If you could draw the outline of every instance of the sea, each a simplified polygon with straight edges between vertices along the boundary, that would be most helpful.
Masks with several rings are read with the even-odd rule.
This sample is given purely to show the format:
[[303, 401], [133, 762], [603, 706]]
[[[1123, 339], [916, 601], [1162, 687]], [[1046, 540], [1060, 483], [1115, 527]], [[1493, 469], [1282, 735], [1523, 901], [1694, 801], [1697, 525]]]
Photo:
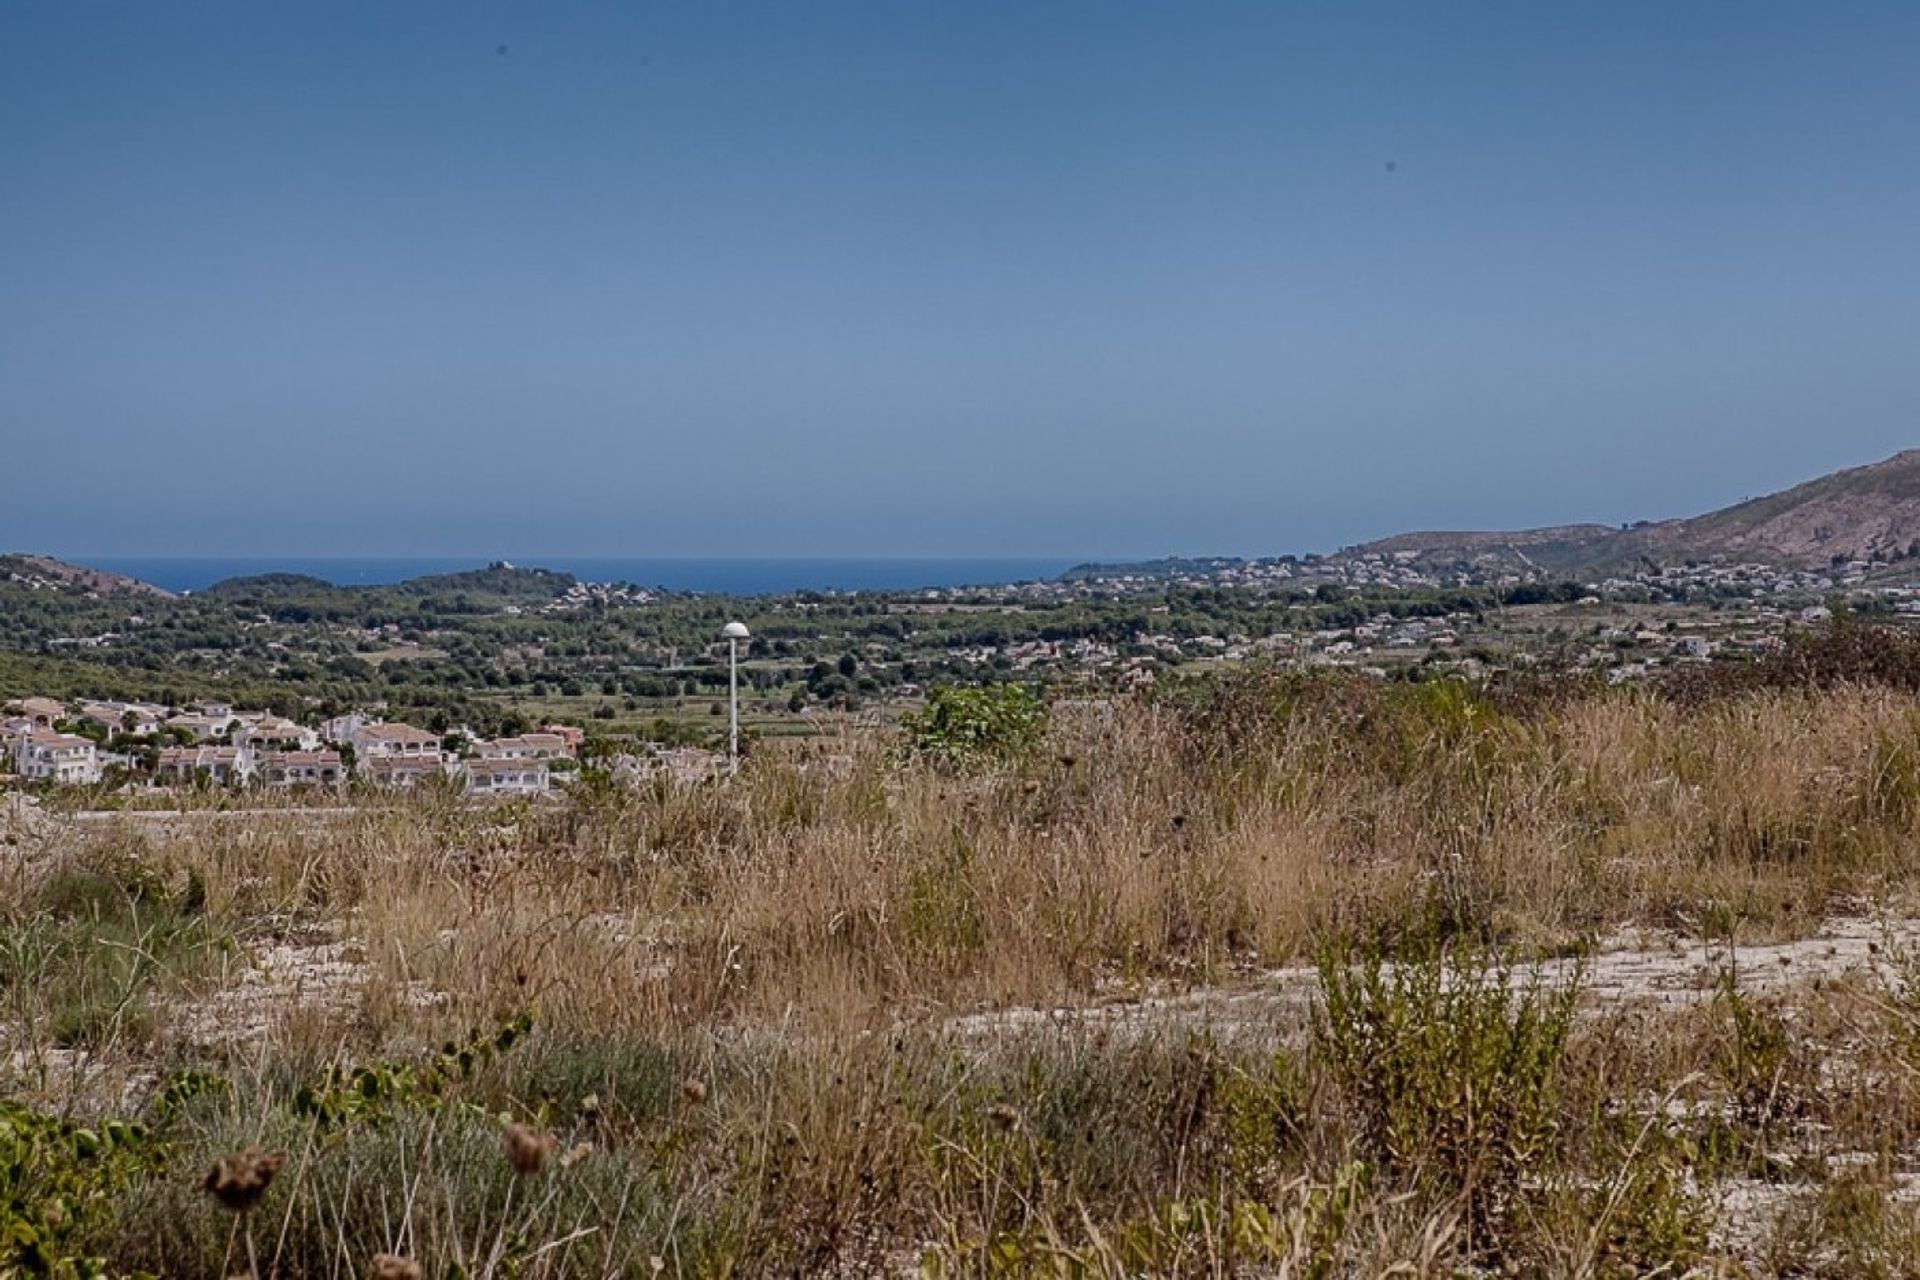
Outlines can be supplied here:
[[[584, 581], [625, 583], [680, 592], [749, 596], [811, 591], [891, 591], [923, 588], [998, 585], [1051, 579], [1084, 560], [1064, 558], [849, 558], [842, 559], [612, 558], [552, 556], [504, 559], [519, 567], [565, 571]], [[481, 558], [154, 558], [87, 557], [86, 565], [133, 577], [174, 592], [200, 591], [224, 579], [270, 573], [303, 574], [344, 586], [391, 584], [419, 577], [482, 569], [494, 561]]]

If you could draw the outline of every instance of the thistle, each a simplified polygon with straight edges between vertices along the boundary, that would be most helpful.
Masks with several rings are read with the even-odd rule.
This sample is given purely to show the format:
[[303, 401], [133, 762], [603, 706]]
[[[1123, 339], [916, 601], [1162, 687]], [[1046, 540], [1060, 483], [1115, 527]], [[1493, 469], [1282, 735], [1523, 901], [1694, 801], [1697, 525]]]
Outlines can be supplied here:
[[552, 1133], [517, 1123], [509, 1123], [504, 1130], [504, 1144], [506, 1157], [517, 1174], [528, 1175], [538, 1173], [545, 1165], [557, 1143]]
[[254, 1208], [263, 1197], [269, 1185], [285, 1163], [286, 1153], [254, 1147], [220, 1157], [208, 1172], [201, 1189], [228, 1210], [243, 1214]]

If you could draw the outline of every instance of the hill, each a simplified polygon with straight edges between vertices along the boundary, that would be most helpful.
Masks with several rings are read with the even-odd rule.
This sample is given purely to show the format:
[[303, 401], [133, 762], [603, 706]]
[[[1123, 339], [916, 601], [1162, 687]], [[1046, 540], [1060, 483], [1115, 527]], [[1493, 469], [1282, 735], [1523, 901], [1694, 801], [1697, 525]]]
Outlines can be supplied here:
[[519, 568], [504, 562], [497, 562], [483, 569], [416, 578], [399, 584], [395, 589], [412, 595], [433, 596], [460, 594], [512, 602], [540, 602], [560, 597], [579, 580], [572, 574], [543, 568]]
[[0, 555], [0, 581], [14, 580], [32, 584], [51, 584], [104, 595], [122, 594], [172, 598], [172, 593], [150, 583], [122, 575], [73, 564], [47, 556], [21, 553]]
[[571, 574], [536, 568], [518, 568], [498, 562], [484, 569], [420, 577], [390, 584], [338, 585], [314, 576], [292, 573], [271, 573], [225, 579], [196, 594], [196, 598], [261, 608], [285, 616], [296, 617], [372, 607], [412, 611], [420, 609], [465, 613], [490, 610], [509, 605], [539, 605], [564, 596], [577, 580]]
[[1885, 559], [1909, 554], [1920, 540], [1920, 450], [1908, 450], [1880, 463], [1840, 471], [1784, 491], [1698, 517], [1638, 527], [1622, 534], [1622, 548], [1663, 561], [1677, 558], [1743, 560], [1812, 567], [1838, 560]]
[[1908, 450], [1882, 462], [1830, 474], [1778, 493], [1698, 516], [1616, 528], [1599, 525], [1577, 525], [1511, 532], [1428, 532], [1404, 534], [1343, 550], [1340, 560], [1382, 553], [1437, 567], [1467, 564], [1483, 570], [1595, 573], [1641, 565], [1725, 561], [1809, 569], [1844, 561], [1904, 558], [1920, 547], [1920, 450]]
[[292, 596], [334, 590], [333, 585], [323, 579], [309, 575], [292, 573], [269, 573], [227, 578], [213, 584], [198, 594], [203, 598], [221, 599], [236, 598], [262, 598]]

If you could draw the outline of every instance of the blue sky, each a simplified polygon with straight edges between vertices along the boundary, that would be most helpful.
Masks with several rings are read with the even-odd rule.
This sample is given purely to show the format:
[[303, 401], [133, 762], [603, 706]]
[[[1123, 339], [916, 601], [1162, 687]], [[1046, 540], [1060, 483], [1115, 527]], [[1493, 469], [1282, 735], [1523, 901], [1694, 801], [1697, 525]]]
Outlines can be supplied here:
[[0, 549], [123, 555], [1131, 555], [1319, 550], [1408, 528], [1633, 519], [1692, 513], [1920, 443], [1920, 177], [1910, 130], [1920, 115], [1920, 6], [1905, 3], [1285, 4], [1140, 3], [76, 4], [20, 0], [0, 18]]

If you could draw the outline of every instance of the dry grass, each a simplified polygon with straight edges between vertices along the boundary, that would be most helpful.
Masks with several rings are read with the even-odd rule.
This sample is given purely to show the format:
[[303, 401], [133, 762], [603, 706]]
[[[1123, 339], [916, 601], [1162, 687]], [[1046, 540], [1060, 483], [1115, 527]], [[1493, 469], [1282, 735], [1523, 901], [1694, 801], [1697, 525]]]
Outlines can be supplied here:
[[[144, 1115], [156, 1156], [113, 1187], [125, 1211], [80, 1219], [71, 1247], [162, 1274], [217, 1274], [235, 1227], [192, 1200], [195, 1179], [223, 1153], [260, 1146], [290, 1154], [250, 1225], [263, 1267], [287, 1275], [364, 1273], [381, 1253], [473, 1274], [824, 1273], [929, 1268], [943, 1274], [1446, 1274], [1468, 1261], [1564, 1276], [1733, 1266], [1840, 1273], [1897, 1256], [1914, 1231], [1901, 1179], [1920, 1116], [1920, 1002], [1899, 976], [1754, 1007], [1737, 992], [1685, 1013], [1617, 1012], [1580, 1023], [1530, 1084], [1526, 1158], [1474, 1154], [1513, 1114], [1397, 1111], [1398, 1134], [1444, 1133], [1450, 1162], [1382, 1148], [1379, 1100], [1328, 1031], [1262, 1024], [1115, 1037], [1097, 1029], [958, 1038], [957, 1013], [1235, 981], [1327, 948], [1483, 965], [1490, 949], [1559, 954], [1627, 923], [1742, 941], [1803, 936], [1837, 907], [1910, 913], [1920, 830], [1920, 696], [1879, 687], [1755, 690], [1683, 701], [1619, 690], [1502, 706], [1463, 689], [1249, 675], [1201, 695], [1058, 713], [1048, 742], [1017, 762], [969, 772], [913, 760], [877, 736], [761, 754], [730, 784], [584, 791], [559, 807], [474, 809], [441, 799], [325, 820], [294, 810], [167, 835], [130, 821], [27, 839], [4, 875], [7, 1031], [16, 1092], [48, 1112]], [[1709, 1192], [1728, 1179], [1793, 1189], [1763, 1232], [1729, 1246]], [[553, 1140], [540, 1170], [518, 1177], [502, 1155], [502, 1117]], [[1379, 1025], [1435, 1026], [1441, 1006], [1412, 988], [1383, 994]], [[1414, 1037], [1439, 1057], [1401, 1062], [1412, 1079], [1451, 1079], [1471, 1045]], [[465, 1064], [443, 1056], [529, 1011], [535, 1032]], [[334, 1112], [310, 1106], [338, 1064], [377, 1068]], [[243, 986], [256, 1027], [236, 1041], [214, 1034]], [[186, 1069], [215, 1077], [158, 1113], [163, 1083]], [[302, 975], [300, 958], [324, 943], [335, 969]], [[1473, 1059], [1498, 1097], [1507, 1067]], [[263, 953], [291, 972], [245, 975]]]

